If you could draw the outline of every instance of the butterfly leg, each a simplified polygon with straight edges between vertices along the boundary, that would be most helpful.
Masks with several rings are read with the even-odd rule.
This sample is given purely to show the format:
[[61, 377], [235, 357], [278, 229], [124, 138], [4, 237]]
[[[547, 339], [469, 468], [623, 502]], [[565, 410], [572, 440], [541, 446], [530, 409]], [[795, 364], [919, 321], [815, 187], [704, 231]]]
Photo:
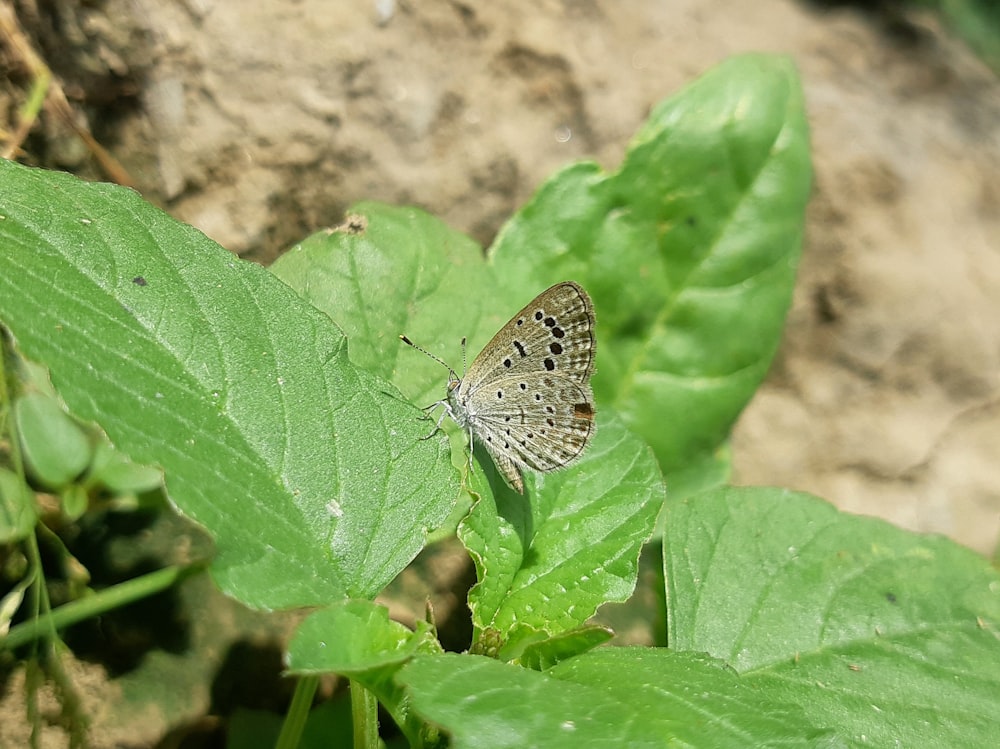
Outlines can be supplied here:
[[443, 406], [443, 409], [437, 421], [433, 430], [428, 434], [420, 438], [422, 440], [426, 440], [431, 438], [439, 431], [445, 417], [451, 415], [451, 409], [449, 404], [445, 401], [438, 401], [424, 408], [423, 411], [428, 411], [438, 406]]

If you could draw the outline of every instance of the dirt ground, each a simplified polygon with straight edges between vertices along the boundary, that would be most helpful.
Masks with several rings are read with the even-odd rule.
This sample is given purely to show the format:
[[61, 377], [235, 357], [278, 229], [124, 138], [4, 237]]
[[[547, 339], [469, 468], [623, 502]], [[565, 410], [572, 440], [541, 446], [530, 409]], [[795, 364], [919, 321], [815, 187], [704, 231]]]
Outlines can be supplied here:
[[132, 175], [142, 193], [244, 257], [263, 262], [318, 228], [340, 223], [345, 207], [364, 198], [421, 206], [485, 244], [552, 171], [574, 160], [593, 158], [612, 171], [652, 105], [728, 56], [749, 50], [790, 54], [800, 70], [811, 123], [816, 175], [799, 283], [783, 344], [770, 376], [737, 425], [733, 444], [737, 483], [777, 485], [813, 492], [850, 511], [881, 516], [909, 529], [941, 532], [984, 553], [992, 553], [1000, 532], [1000, 82], [930, 15], [897, 16], [788, 0], [739, 3], [714, 0], [510, 0], [504, 3], [283, 0], [253, 2], [110, 0], [80, 27], [102, 41], [90, 51], [125, 80], [132, 80], [131, 102], [94, 130]]

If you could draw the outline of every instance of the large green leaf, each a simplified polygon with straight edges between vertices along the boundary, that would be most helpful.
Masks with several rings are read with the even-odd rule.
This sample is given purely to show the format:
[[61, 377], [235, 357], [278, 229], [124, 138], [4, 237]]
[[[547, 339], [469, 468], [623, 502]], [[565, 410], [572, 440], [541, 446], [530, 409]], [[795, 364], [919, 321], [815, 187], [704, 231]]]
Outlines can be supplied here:
[[583, 284], [592, 295], [598, 318], [598, 364], [593, 383], [598, 404], [613, 404], [629, 426], [653, 446], [675, 498], [724, 480], [727, 468], [717, 457], [736, 419], [764, 377], [779, 341], [794, 284], [811, 176], [807, 126], [801, 89], [792, 62], [785, 57], [745, 55], [733, 57], [657, 107], [630, 146], [620, 170], [606, 176], [593, 164], [574, 165], [549, 180], [504, 229], [493, 249], [492, 261], [502, 287], [513, 290], [529, 281], [533, 289], [569, 277]]
[[[224, 590], [249, 604], [265, 608], [318, 604], [346, 596], [373, 597], [422, 547], [426, 531], [444, 521], [457, 493], [442, 440], [421, 441], [420, 412], [400, 399], [391, 386], [348, 362], [344, 335], [322, 314], [264, 269], [237, 259], [207, 238], [142, 201], [134, 192], [0, 161], [0, 321], [9, 328], [25, 357], [46, 364], [58, 391], [75, 415], [101, 425], [117, 448], [137, 462], [162, 466], [170, 500], [213, 533], [219, 550], [212, 573]], [[437, 477], [432, 486], [423, 486], [428, 475]]]
[[519, 646], [540, 633], [554, 635], [582, 625], [603, 603], [626, 600], [634, 590], [641, 546], [649, 537], [666, 495], [658, 467], [648, 448], [616, 419], [599, 417], [597, 433], [590, 448], [574, 468], [535, 479], [530, 503], [503, 486], [494, 496], [484, 495], [460, 527], [459, 535], [477, 563], [479, 582], [469, 595], [474, 621], [478, 631], [494, 630], [515, 650], [504, 657], [516, 656]]
[[882, 746], [1000, 746], [1000, 577], [984, 558], [944, 538], [911, 534], [879, 520], [845, 515], [819, 499], [778, 489], [733, 489], [712, 491], [670, 506], [666, 521], [665, 548], [669, 645], [680, 650], [704, 651], [731, 664], [758, 688], [778, 699], [798, 702], [814, 724], [834, 727], [858, 744]]
[[830, 733], [808, 723], [801, 708], [792, 703], [774, 701], [741, 682], [738, 676], [719, 662], [700, 655], [641, 648], [603, 648], [569, 660], [542, 673], [475, 656], [444, 655], [419, 657], [400, 671], [399, 680], [410, 689], [412, 708], [450, 733], [458, 746], [487, 748], [543, 746], [552, 748], [701, 746], [706, 747], [837, 746]]

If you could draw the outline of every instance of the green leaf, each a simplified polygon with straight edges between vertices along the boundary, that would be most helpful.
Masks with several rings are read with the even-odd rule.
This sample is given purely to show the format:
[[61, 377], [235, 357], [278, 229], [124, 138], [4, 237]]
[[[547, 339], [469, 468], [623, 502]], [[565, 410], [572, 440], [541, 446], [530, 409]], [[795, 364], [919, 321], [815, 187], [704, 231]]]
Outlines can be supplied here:
[[[25, 594], [34, 580], [34, 574], [27, 574], [15, 583], [0, 599], [0, 636], [2, 645], [7, 646], [11, 622], [24, 601]], [[4, 577], [9, 581], [12, 576], [12, 565], [5, 559]]]
[[[469, 335], [484, 340], [507, 321], [497, 299], [496, 312], [484, 317], [484, 308], [491, 301], [485, 290], [496, 287], [479, 245], [421, 210], [367, 202], [353, 205], [343, 226], [312, 235], [283, 254], [272, 266], [272, 271], [340, 325], [350, 340], [350, 358], [354, 363], [392, 381], [418, 405], [425, 406], [444, 397], [448, 371], [441, 363], [403, 344], [398, 337], [404, 334], [461, 372], [461, 339]], [[458, 472], [467, 473], [466, 439], [450, 420], [445, 420], [444, 428], [452, 436], [452, 466], [440, 474], [438, 482], [457, 480]], [[434, 432], [434, 422], [427, 417], [419, 427], [421, 438]], [[458, 507], [453, 527], [468, 508], [468, 501]]]
[[[317, 605], [348, 596], [372, 597], [418, 553], [427, 531], [444, 521], [457, 494], [443, 440], [419, 440], [425, 432], [417, 410], [402, 401], [391, 386], [348, 362], [344, 337], [331, 321], [263, 268], [241, 261], [192, 228], [176, 222], [131, 191], [0, 161], [0, 316], [25, 357], [46, 364], [58, 391], [75, 416], [101, 425], [115, 446], [136, 463], [163, 467], [167, 493], [178, 508], [212, 532], [219, 551], [211, 572], [224, 591], [248, 604], [263, 608]], [[436, 477], [432, 487], [422, 486], [426, 476]]]
[[89, 496], [85, 488], [79, 484], [73, 484], [63, 489], [59, 494], [63, 514], [68, 521], [74, 521], [79, 519], [87, 510], [89, 506]]
[[537, 746], [554, 748], [700, 746], [709, 747], [838, 746], [833, 736], [809, 723], [797, 705], [773, 701], [741, 682], [737, 674], [704, 656], [641, 648], [602, 648], [562, 663], [542, 673], [480, 656], [445, 655], [417, 657], [396, 677], [409, 688], [413, 709], [451, 734], [455, 744], [472, 749]]
[[411, 717], [407, 697], [393, 680], [400, 667], [418, 653], [440, 653], [440, 648], [428, 624], [418, 620], [416, 633], [389, 619], [387, 609], [370, 601], [343, 601], [312, 614], [299, 626], [288, 648], [287, 661], [290, 672], [299, 674], [334, 673], [349, 677], [371, 691], [393, 716], [404, 733], [414, 741], [421, 735], [422, 725]]
[[519, 659], [520, 665], [537, 670], [546, 670], [561, 662], [577, 656], [610, 641], [614, 636], [614, 632], [603, 627], [589, 626], [572, 630], [528, 645]]
[[1000, 577], [984, 558], [941, 537], [921, 536], [897, 529], [882, 521], [843, 514], [819, 499], [782, 490], [733, 488], [706, 493], [669, 507], [665, 543], [669, 644], [680, 650], [704, 651], [729, 663], [772, 697], [799, 703], [814, 724], [832, 726], [858, 744], [917, 746], [1000, 746]]
[[666, 496], [659, 470], [649, 450], [618, 421], [605, 412], [598, 414], [598, 427], [593, 442], [579, 462], [560, 472], [529, 477], [529, 501], [505, 488], [497, 492], [495, 498], [485, 493], [459, 528], [460, 537], [477, 563], [479, 584], [469, 593], [474, 623], [479, 630], [498, 630], [513, 649], [502, 653], [502, 657], [516, 657], [518, 641], [533, 641], [539, 633], [555, 634], [581, 626], [605, 602], [626, 600], [635, 588], [640, 548], [649, 537]]
[[421, 621], [415, 633], [400, 623], [390, 620], [386, 607], [362, 600], [346, 600], [312, 613], [300, 624], [288, 647], [287, 664], [291, 672], [301, 674], [336, 673], [355, 678], [387, 669], [392, 672], [418, 652], [433, 648], [433, 637], [427, 624]]
[[41, 393], [33, 392], [18, 397], [14, 403], [14, 417], [23, 450], [26, 466], [37, 479], [48, 488], [55, 489], [65, 486], [81, 474], [90, 462], [92, 451], [87, 435], [65, 412], [54, 398]]
[[37, 519], [37, 509], [34, 494], [20, 476], [6, 468], [0, 467], [0, 544], [7, 544], [24, 538], [32, 532]]
[[630, 427], [654, 448], [675, 499], [722, 480], [717, 455], [737, 417], [763, 379], [778, 344], [793, 289], [811, 177], [806, 116], [798, 77], [789, 58], [763, 55], [734, 56], [656, 108], [633, 141], [619, 171], [606, 176], [593, 164], [577, 164], [552, 177], [502, 231], [490, 257], [502, 288], [517, 289], [530, 279], [532, 290], [569, 278], [580, 282], [592, 295], [598, 319], [598, 360], [593, 383], [598, 405], [614, 405]]
[[[273, 265], [271, 271], [337, 322], [349, 339], [351, 361], [405, 389], [417, 381], [425, 388], [416, 398], [419, 402], [441, 398], [448, 372], [439, 364], [402, 344], [398, 335], [405, 334], [420, 345], [445, 356], [460, 353], [460, 339], [478, 330], [483, 300], [477, 292], [494, 286], [492, 274], [483, 261], [482, 248], [435, 217], [413, 208], [387, 206], [371, 202], [353, 205], [344, 226], [312, 235], [283, 254]], [[461, 361], [452, 363], [458, 369]]]
[[137, 493], [151, 491], [161, 486], [162, 478], [160, 471], [152, 467], [139, 465], [133, 463], [107, 443], [102, 441], [96, 447], [88, 478], [88, 483], [97, 483], [114, 493]]

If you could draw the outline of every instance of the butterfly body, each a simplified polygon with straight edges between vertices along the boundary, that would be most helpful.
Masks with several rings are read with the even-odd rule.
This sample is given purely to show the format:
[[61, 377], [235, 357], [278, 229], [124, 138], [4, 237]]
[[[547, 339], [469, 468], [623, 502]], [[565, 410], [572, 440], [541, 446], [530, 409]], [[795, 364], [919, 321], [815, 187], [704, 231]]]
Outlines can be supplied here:
[[594, 431], [594, 405], [589, 380], [593, 371], [595, 347], [593, 306], [586, 292], [574, 282], [563, 282], [545, 290], [505, 324], [484, 348], [461, 379], [451, 371], [446, 399], [438, 403], [457, 425], [468, 432], [471, 443], [474, 438], [487, 449], [501, 474], [513, 489], [523, 494], [522, 469], [544, 473], [569, 465], [581, 455]]

